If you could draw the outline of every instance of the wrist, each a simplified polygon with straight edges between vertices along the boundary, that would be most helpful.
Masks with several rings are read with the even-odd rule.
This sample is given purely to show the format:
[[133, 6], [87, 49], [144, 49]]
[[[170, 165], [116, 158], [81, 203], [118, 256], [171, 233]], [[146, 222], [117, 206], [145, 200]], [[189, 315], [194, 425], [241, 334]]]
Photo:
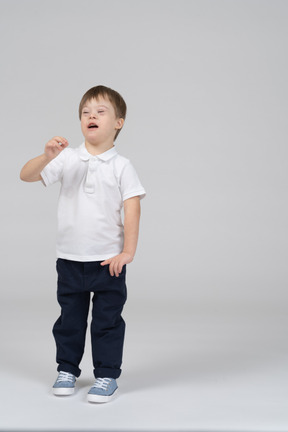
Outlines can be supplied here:
[[128, 255], [131, 260], [135, 259], [134, 258], [134, 254], [132, 252], [125, 250], [124, 251], [123, 249], [122, 254], [124, 254]]
[[45, 152], [42, 154], [42, 158], [43, 162], [44, 163], [48, 164], [53, 158], [49, 157]]
[[51, 162], [57, 155], [58, 154], [53, 154], [52, 152], [52, 154], [45, 151], [44, 150], [43, 157], [47, 163]]

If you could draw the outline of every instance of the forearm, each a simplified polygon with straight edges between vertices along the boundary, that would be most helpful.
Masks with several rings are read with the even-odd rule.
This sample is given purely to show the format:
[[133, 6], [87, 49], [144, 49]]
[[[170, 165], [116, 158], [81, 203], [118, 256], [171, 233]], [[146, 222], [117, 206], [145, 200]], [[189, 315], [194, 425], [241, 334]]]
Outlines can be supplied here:
[[133, 259], [136, 252], [137, 245], [139, 233], [140, 215], [140, 203], [136, 201], [135, 205], [129, 208], [125, 211], [124, 222], [124, 243], [123, 252], [129, 254]]
[[27, 182], [33, 182], [41, 180], [41, 176], [40, 174], [44, 167], [49, 163], [51, 159], [49, 159], [45, 153], [27, 162], [22, 169], [20, 175], [20, 179]]

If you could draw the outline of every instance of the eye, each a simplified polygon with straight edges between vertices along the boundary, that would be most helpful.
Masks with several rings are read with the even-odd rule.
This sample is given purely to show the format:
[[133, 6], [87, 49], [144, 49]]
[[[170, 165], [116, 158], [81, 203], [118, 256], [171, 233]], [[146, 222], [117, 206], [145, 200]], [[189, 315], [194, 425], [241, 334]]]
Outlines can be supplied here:
[[99, 110], [98, 113], [104, 113], [106, 111], [103, 110]]

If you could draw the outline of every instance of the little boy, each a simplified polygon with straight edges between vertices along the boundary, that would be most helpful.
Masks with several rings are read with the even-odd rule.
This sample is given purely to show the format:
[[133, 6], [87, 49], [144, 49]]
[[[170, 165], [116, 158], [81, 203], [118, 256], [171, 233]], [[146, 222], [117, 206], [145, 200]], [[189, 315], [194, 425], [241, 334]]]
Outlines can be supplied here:
[[[79, 366], [84, 352], [85, 338], [90, 300], [90, 293], [93, 293], [93, 302], [91, 328], [92, 353], [95, 381], [88, 394], [88, 402], [107, 402], [115, 395], [117, 388], [116, 378], [120, 377], [125, 327], [125, 323], [121, 315], [127, 296], [125, 279], [126, 265], [133, 260], [136, 250], [139, 229], [140, 211], [140, 201], [146, 194], [134, 168], [128, 159], [118, 154], [114, 142], [123, 126], [126, 115], [126, 104], [119, 93], [105, 86], [96, 86], [87, 91], [82, 98], [79, 108], [79, 116], [85, 141], [80, 147], [73, 149], [68, 147], [68, 142], [64, 137], [56, 136], [47, 143], [43, 154], [29, 161], [22, 169], [20, 178], [28, 182], [41, 181], [46, 187], [60, 180], [61, 186], [58, 208], [57, 262], [58, 282], [57, 296], [61, 309], [61, 315], [55, 323], [53, 329], [56, 346], [56, 358], [59, 375], [53, 387], [54, 395], [70, 395], [74, 393], [76, 379], [81, 373]], [[124, 226], [121, 219], [121, 210], [124, 206]]]

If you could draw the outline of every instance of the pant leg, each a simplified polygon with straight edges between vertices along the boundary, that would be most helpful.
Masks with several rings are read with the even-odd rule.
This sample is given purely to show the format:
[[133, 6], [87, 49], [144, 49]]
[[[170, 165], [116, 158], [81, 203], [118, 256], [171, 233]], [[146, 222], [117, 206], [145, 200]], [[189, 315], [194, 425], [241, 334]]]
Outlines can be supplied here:
[[95, 378], [102, 377], [118, 378], [121, 373], [121, 369], [125, 329], [125, 323], [121, 315], [125, 303], [127, 298], [126, 280], [126, 266], [125, 264], [119, 277], [109, 275], [109, 265], [103, 267], [99, 265], [99, 271], [97, 281], [94, 285], [93, 289], [94, 290], [91, 329], [91, 336], [94, 373]]
[[88, 315], [90, 300], [90, 292], [84, 291], [83, 263], [60, 259], [57, 260], [58, 282], [57, 298], [61, 308], [61, 315], [55, 323], [53, 329], [53, 333], [56, 344], [56, 360], [58, 364], [58, 371], [62, 370], [74, 374], [77, 378], [81, 372], [79, 367], [84, 351]]

